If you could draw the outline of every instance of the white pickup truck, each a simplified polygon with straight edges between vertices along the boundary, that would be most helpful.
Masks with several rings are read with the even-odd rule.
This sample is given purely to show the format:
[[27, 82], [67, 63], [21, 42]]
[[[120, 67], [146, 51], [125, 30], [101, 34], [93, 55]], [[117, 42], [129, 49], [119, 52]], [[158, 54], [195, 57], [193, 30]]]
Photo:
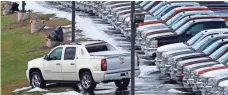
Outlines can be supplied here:
[[[42, 88], [46, 86], [46, 83], [53, 82], [71, 82], [75, 83], [79, 82], [84, 90], [91, 91], [95, 89], [97, 83], [104, 82], [104, 83], [109, 82], [115, 82], [115, 85], [119, 88], [124, 88], [128, 87], [130, 81], [131, 69], [131, 60], [130, 53], [123, 51], [119, 51], [109, 44], [103, 41], [89, 41], [78, 44], [60, 45], [51, 50], [46, 56], [32, 60], [28, 62], [28, 67], [26, 73], [27, 79], [29, 80], [32, 87], [38, 87]], [[139, 66], [139, 58], [135, 55], [135, 74], [137, 77], [140, 73]]]

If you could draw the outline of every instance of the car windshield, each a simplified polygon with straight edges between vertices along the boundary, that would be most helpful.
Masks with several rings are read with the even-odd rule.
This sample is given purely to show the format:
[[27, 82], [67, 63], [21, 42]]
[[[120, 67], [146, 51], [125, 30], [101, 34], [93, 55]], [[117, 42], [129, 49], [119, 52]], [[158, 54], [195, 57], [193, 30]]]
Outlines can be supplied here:
[[206, 45], [206, 43], [210, 43], [211, 41], [211, 37], [209, 37], [211, 36], [207, 37], [199, 42], [197, 43], [195, 44], [197, 45], [193, 45], [192, 48], [196, 50], [199, 50], [200, 48], [204, 48], [202, 47]]
[[[177, 24], [180, 25], [180, 28], [176, 27], [178, 28], [173, 28], [171, 29], [175, 30], [176, 34], [180, 35], [181, 33], [182, 35], [183, 31], [185, 31], [187, 28], [188, 27], [191, 25], [191, 21], [188, 22], [183, 25], [184, 24]], [[179, 23], [179, 22], [178, 21], [178, 23]], [[180, 23], [181, 23], [181, 22], [180, 21]]]
[[144, 10], [147, 9], [157, 1], [152, 1], [143, 8]]
[[167, 6], [164, 6], [159, 9], [152, 14], [155, 16], [156, 16], [164, 10], [165, 10], [170, 7], [168, 6], [170, 5], [165, 5]]
[[187, 41], [188, 46], [189, 45], [193, 45], [195, 41], [196, 43], [197, 39], [199, 39], [202, 35], [203, 37], [203, 33], [201, 32], [200, 32]]
[[194, 49], [200, 51], [204, 50], [210, 43], [213, 43], [219, 39], [225, 38], [228, 37], [228, 35], [220, 35], [216, 36], [212, 36], [214, 37], [210, 36], [209, 36], [202, 40], [198, 43], [195, 43], [197, 44], [192, 46], [193, 48]]
[[228, 52], [227, 52], [216, 61], [218, 61], [223, 64], [227, 63], [228, 61]]
[[179, 13], [167, 21], [167, 25], [172, 25], [170, 24], [174, 23], [175, 19], [176, 20], [183, 15], [183, 12], [182, 12], [180, 13]]
[[178, 22], [173, 25], [172, 26], [171, 28], [175, 30], [177, 30], [177, 28], [178, 28], [184, 24], [189, 18], [189, 16], [187, 16], [185, 17]]
[[149, 2], [151, 1], [142, 1], [144, 2], [140, 3], [141, 8], [142, 7]]
[[211, 56], [211, 58], [216, 60], [217, 59], [223, 54], [226, 52], [227, 52], [227, 45], [226, 45], [224, 46], [223, 46], [218, 49], [209, 56], [210, 58]]
[[221, 40], [219, 40], [215, 42], [210, 45], [204, 50], [203, 51], [206, 55], [210, 55], [214, 50], [215, 52], [215, 49], [219, 47], [222, 43], [221, 44]]
[[165, 3], [166, 2], [161, 2], [163, 3], [160, 3], [152, 8], [149, 12], [150, 13], [154, 13], [158, 8], [162, 7]]
[[[204, 34], [201, 32], [200, 32], [197, 34], [188, 41], [187, 40], [188, 45], [194, 45], [206, 37], [209, 36], [218, 34], [218, 33]], [[199, 34], [199, 35], [198, 36], [198, 34]]]
[[161, 17], [161, 20], [165, 20], [173, 14], [175, 13], [175, 9], [172, 10]]

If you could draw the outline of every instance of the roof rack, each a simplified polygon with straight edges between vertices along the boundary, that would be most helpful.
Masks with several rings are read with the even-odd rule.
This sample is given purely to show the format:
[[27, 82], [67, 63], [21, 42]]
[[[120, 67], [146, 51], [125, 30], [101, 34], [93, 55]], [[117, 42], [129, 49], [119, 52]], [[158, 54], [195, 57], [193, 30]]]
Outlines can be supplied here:
[[69, 44], [71, 45], [82, 45], [79, 43], [72, 42], [72, 43]]
[[98, 40], [88, 39], [90, 40], [85, 40], [88, 41], [104, 41], [102, 40]]

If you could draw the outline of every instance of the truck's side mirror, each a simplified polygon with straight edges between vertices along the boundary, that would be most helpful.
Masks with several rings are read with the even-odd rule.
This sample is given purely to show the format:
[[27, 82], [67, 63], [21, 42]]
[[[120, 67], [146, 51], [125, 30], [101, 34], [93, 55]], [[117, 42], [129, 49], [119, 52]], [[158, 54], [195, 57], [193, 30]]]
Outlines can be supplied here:
[[49, 58], [50, 60], [49, 55], [45, 55], [44, 58], [45, 60], [49, 60]]
[[143, 13], [135, 13], [133, 19], [134, 22], [137, 23], [143, 23], [144, 22], [145, 14]]

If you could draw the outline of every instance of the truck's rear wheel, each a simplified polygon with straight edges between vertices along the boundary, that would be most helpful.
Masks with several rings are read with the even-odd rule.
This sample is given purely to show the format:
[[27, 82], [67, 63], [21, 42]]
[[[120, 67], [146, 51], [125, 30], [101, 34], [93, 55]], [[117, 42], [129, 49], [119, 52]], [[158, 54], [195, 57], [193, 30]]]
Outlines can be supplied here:
[[80, 82], [83, 89], [87, 91], [93, 91], [95, 89], [96, 85], [96, 83], [95, 83], [91, 74], [92, 73], [85, 71], [87, 72], [83, 72], [80, 77]]
[[126, 79], [124, 79], [115, 81], [115, 85], [119, 88], [122, 89], [127, 88], [130, 82], [130, 79], [128, 78]]
[[30, 83], [33, 88], [37, 87], [42, 88], [43, 88], [47, 85], [46, 84], [40, 72], [36, 71], [32, 72], [30, 79]]

